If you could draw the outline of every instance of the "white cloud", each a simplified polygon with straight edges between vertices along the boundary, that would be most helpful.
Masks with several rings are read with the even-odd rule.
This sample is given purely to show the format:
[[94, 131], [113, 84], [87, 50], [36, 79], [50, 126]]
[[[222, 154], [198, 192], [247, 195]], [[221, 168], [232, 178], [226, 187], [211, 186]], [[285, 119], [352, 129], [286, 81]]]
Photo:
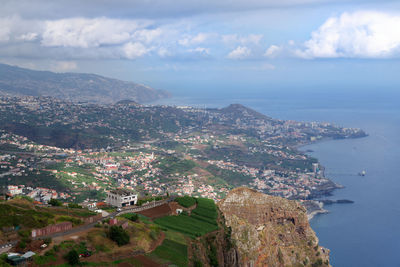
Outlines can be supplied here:
[[28, 32], [30, 33], [26, 33], [21, 35], [16, 39], [23, 41], [33, 41], [37, 39], [38, 38], [38, 34], [33, 32]]
[[139, 57], [143, 56], [152, 50], [152, 48], [148, 48], [146, 47], [142, 44], [138, 42], [133, 43], [131, 42], [128, 43], [123, 46], [123, 48], [124, 56], [129, 59], [135, 59]]
[[203, 55], [209, 55], [210, 53], [209, 49], [207, 48], [201, 47], [197, 47], [193, 49], [189, 49], [188, 51], [190, 52], [197, 53]]
[[265, 57], [273, 58], [279, 55], [282, 50], [283, 49], [279, 46], [273, 45], [271, 45], [266, 51], [264, 54]]
[[157, 29], [145, 29], [136, 31], [133, 35], [132, 34], [133, 39], [146, 43], [151, 43], [161, 36], [163, 32], [160, 28], [155, 28]]
[[338, 17], [331, 17], [316, 31], [312, 33], [312, 38], [304, 43], [304, 49], [298, 49], [295, 55], [305, 58], [384, 58], [398, 55], [400, 51], [400, 14], [395, 14], [371, 11], [361, 11], [352, 13], [344, 13]]
[[250, 45], [248, 44], [258, 45], [261, 40], [263, 37], [263, 35], [261, 34], [251, 34], [244, 36], [240, 36], [236, 34], [231, 34], [229, 35], [223, 35], [222, 37], [222, 41], [227, 44], [235, 44], [239, 43], [243, 45]]
[[238, 47], [229, 53], [227, 57], [231, 59], [243, 59], [248, 58], [251, 54], [251, 49], [245, 46], [238, 46]]
[[0, 42], [5, 42], [9, 41], [10, 37], [11, 29], [11, 23], [9, 19], [5, 18], [4, 19], [0, 19]]
[[164, 47], [160, 47], [157, 52], [158, 55], [162, 58], [168, 57], [172, 55], [171, 51], [168, 49]]
[[183, 46], [187, 46], [200, 44], [205, 42], [211, 38], [215, 36], [215, 34], [211, 33], [198, 33], [197, 35], [193, 36], [187, 36], [182, 39], [179, 40], [178, 43]]
[[[144, 23], [132, 20], [126, 20], [110, 19], [102, 17], [100, 18], [89, 19], [83, 18], [75, 18], [47, 21], [46, 21], [44, 26], [45, 28], [42, 37], [41, 45], [48, 46], [75, 47], [85, 48], [98, 47], [104, 45], [112, 45], [124, 43], [132, 39], [132, 35], [143, 26]], [[137, 33], [146, 39], [145, 33]]]

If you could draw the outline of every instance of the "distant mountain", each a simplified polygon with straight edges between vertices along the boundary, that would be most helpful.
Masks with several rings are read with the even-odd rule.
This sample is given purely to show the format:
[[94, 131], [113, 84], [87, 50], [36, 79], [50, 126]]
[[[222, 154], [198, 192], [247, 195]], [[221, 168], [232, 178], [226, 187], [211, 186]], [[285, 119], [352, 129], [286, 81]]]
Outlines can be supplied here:
[[168, 92], [161, 90], [157, 90], [144, 85], [134, 83], [105, 77], [93, 74], [69, 73], [55, 73], [48, 71], [37, 71], [8, 65], [4, 64], [0, 64], [0, 95], [19, 96], [23, 95], [32, 96], [49, 96], [69, 101], [76, 102], [105, 103], [104, 104], [114, 103], [123, 100], [129, 100], [141, 103], [152, 101], [170, 96]]

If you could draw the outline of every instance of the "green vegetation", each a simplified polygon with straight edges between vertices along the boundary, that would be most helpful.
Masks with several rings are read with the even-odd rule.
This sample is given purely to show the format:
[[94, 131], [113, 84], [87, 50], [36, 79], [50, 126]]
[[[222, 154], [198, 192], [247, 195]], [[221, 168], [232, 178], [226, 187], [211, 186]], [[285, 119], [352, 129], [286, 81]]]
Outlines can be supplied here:
[[62, 206], [62, 202], [56, 199], [51, 199], [48, 201], [48, 205], [49, 204], [53, 206]]
[[216, 206], [213, 200], [205, 199], [200, 198], [196, 200], [198, 204], [197, 208], [193, 210], [191, 216], [184, 214], [177, 216], [168, 216], [157, 219], [154, 222], [159, 225], [164, 229], [169, 230], [180, 232], [193, 238], [201, 236], [209, 232], [214, 231], [218, 229], [218, 225], [216, 220], [218, 215]]
[[214, 175], [222, 179], [229, 184], [231, 184], [235, 186], [239, 186], [249, 184], [249, 182], [251, 182], [253, 178], [250, 176], [242, 173], [236, 172], [234, 172], [230, 170], [222, 169], [218, 167], [213, 165], [210, 165], [205, 169]]
[[45, 265], [50, 263], [56, 261], [56, 255], [53, 250], [52, 250], [45, 252], [45, 255], [35, 255], [33, 258], [34, 263], [37, 265]]
[[51, 211], [52, 214], [65, 215], [85, 218], [93, 216], [98, 215], [97, 213], [86, 209], [71, 209], [64, 207], [57, 207], [49, 209], [47, 208], [38, 208], [37, 206], [36, 210]]
[[159, 224], [162, 228], [167, 230], [169, 229], [183, 233], [193, 238], [201, 236], [207, 233], [218, 229], [218, 227], [212, 224], [191, 217], [186, 215], [181, 215], [177, 216], [168, 216], [160, 218], [155, 220], [155, 223]]
[[66, 215], [62, 216], [61, 216], [56, 219], [57, 222], [65, 222], [69, 221], [70, 222], [75, 226], [82, 224], [83, 222], [82, 220], [74, 217], [68, 216], [64, 216]]
[[150, 218], [140, 214], [138, 214], [138, 219], [139, 217], [140, 222], [147, 224], [153, 224], [153, 223]]
[[7, 255], [8, 254], [4, 253], [0, 255], [0, 267], [7, 267], [12, 266], [7, 263]]
[[216, 222], [218, 215], [217, 207], [212, 199], [201, 198], [197, 198], [197, 207], [191, 212], [195, 215], [197, 215], [196, 218], [200, 219], [200, 217], [207, 218], [207, 221], [217, 225], [217, 222]]
[[71, 250], [66, 254], [65, 259], [67, 260], [69, 264], [73, 266], [76, 265], [80, 264], [79, 255], [77, 251], [73, 249]]
[[22, 208], [11, 205], [7, 203], [3, 204], [3, 202], [0, 206], [0, 227], [5, 227], [18, 226], [30, 228], [39, 228], [44, 227], [48, 225], [53, 222], [54, 215], [49, 212], [42, 212], [31, 209]]
[[68, 208], [75, 208], [82, 209], [82, 206], [79, 205], [75, 203], [68, 203]]
[[138, 221], [139, 217], [138, 214], [134, 213], [125, 213], [127, 214], [122, 214], [121, 217], [123, 217], [129, 220], [134, 222]]
[[175, 201], [182, 206], [187, 208], [192, 206], [196, 204], [196, 199], [192, 197], [188, 196], [182, 196], [184, 197], [179, 197], [175, 198]]
[[130, 240], [130, 238], [127, 232], [120, 226], [114, 226], [111, 226], [108, 233], [109, 238], [114, 241], [120, 246], [128, 244]]
[[0, 203], [0, 227], [19, 227], [23, 229], [18, 232], [31, 231], [29, 230], [36, 228], [41, 228], [58, 222], [69, 221], [78, 226], [83, 221], [79, 218], [84, 218], [96, 215], [98, 214], [85, 209], [70, 209], [63, 207], [56, 207], [48, 208], [35, 206], [26, 200], [22, 199], [18, 199]]
[[170, 156], [166, 158], [161, 160], [158, 166], [162, 171], [163, 175], [169, 175], [173, 174], [178, 173], [182, 174], [187, 172], [194, 168], [196, 165], [193, 161], [189, 160], [183, 160], [178, 158], [174, 156]]
[[23, 152], [24, 150], [25, 149], [21, 149], [17, 146], [13, 144], [9, 144], [5, 143], [4, 144], [0, 144], [0, 151], [11, 152]]
[[162, 245], [159, 246], [149, 255], [154, 256], [160, 260], [166, 260], [178, 266], [186, 267], [188, 264], [187, 246], [185, 244], [179, 243], [169, 239], [165, 239], [162, 244]]
[[219, 266], [217, 253], [217, 249], [213, 241], [215, 240], [207, 240], [208, 246], [207, 253], [210, 265], [213, 267], [217, 267]]
[[32, 203], [34, 201], [31, 197], [24, 195], [17, 195], [19, 196], [15, 196], [14, 199], [21, 199], [26, 200]]
[[315, 262], [311, 264], [312, 267], [316, 267], [324, 265], [323, 264], [323, 262], [321, 258], [318, 258]]
[[61, 192], [63, 192], [68, 188], [64, 184], [57, 179], [55, 177], [52, 173], [45, 171], [41, 170], [39, 173], [35, 170], [30, 172], [27, 168], [25, 171], [26, 176], [19, 176], [7, 175], [0, 179], [0, 186], [12, 184], [23, 184], [26, 186], [51, 188]]

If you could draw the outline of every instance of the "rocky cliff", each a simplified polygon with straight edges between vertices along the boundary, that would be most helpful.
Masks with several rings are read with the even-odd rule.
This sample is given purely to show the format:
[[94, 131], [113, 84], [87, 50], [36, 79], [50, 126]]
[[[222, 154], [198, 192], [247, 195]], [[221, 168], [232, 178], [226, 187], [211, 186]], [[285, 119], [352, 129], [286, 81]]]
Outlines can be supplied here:
[[231, 191], [225, 199], [219, 203], [219, 207], [225, 218], [227, 227], [231, 227], [231, 239], [238, 256], [238, 266], [329, 266], [329, 250], [318, 245], [318, 239], [309, 224], [307, 217], [305, 208], [297, 202], [277, 197], [267, 195], [248, 188], [241, 187]]

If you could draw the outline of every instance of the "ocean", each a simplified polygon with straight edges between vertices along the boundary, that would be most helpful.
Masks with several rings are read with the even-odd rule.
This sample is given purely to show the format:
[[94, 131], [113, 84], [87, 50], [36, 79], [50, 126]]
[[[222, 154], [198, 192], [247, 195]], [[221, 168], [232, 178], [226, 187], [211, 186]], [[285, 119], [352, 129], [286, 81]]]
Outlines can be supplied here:
[[[182, 96], [164, 100], [160, 103], [179, 105], [187, 105], [203, 107], [222, 107], [232, 103], [241, 103], [273, 118], [307, 121], [332, 122], [340, 126], [362, 128], [370, 135], [364, 138], [326, 141], [306, 146], [300, 149], [312, 150], [311, 155], [319, 159], [320, 163], [326, 168], [325, 176], [346, 187], [335, 192], [329, 199], [352, 199], [354, 204], [336, 204], [324, 206], [330, 213], [315, 216], [310, 222], [319, 239], [321, 245], [331, 250], [330, 258], [332, 266], [347, 267], [361, 266], [365, 267], [374, 266], [400, 266], [400, 261], [397, 255], [400, 250], [400, 137], [400, 94], [395, 92], [387, 92], [380, 90], [364, 92], [343, 91], [339, 93], [333, 90], [328, 92], [262, 92], [249, 96], [225, 97], [230, 94], [207, 96]], [[365, 177], [357, 174], [363, 170], [367, 171]]]

